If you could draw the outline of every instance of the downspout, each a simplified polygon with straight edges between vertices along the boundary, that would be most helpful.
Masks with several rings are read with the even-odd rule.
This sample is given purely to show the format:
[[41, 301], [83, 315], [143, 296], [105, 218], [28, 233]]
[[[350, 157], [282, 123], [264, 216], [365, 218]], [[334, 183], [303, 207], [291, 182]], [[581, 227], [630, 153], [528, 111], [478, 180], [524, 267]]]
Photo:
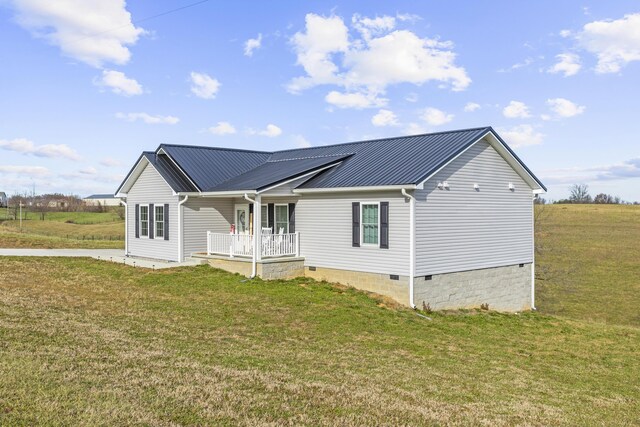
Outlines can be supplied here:
[[401, 192], [404, 197], [409, 199], [410, 209], [410, 229], [409, 244], [410, 252], [409, 275], [409, 304], [411, 308], [415, 308], [414, 297], [414, 287], [415, 265], [415, 204], [416, 200], [414, 196], [410, 195], [405, 188], [401, 188]]
[[128, 238], [129, 240], [128, 233], [128, 220], [129, 222], [128, 213], [128, 206], [127, 202], [124, 201], [124, 199], [120, 199], [120, 203], [125, 206], [125, 257], [128, 256]]
[[182, 209], [182, 205], [189, 199], [189, 195], [185, 195], [185, 198], [178, 203], [178, 233], [179, 251], [178, 258], [179, 262], [184, 262], [184, 251], [183, 232]]
[[[257, 245], [255, 244], [257, 232], [255, 225], [255, 220], [253, 225], [254, 231], [254, 248], [252, 256], [252, 272], [250, 278], [251, 279], [255, 278], [257, 274]], [[246, 192], [243, 196], [243, 198], [255, 206], [256, 201], [250, 198]], [[254, 220], [256, 216], [255, 208], [254, 211]]]
[[534, 193], [532, 203], [532, 253], [531, 276], [531, 308], [533, 311], [537, 310], [535, 306], [535, 227], [535, 200], [536, 196]]

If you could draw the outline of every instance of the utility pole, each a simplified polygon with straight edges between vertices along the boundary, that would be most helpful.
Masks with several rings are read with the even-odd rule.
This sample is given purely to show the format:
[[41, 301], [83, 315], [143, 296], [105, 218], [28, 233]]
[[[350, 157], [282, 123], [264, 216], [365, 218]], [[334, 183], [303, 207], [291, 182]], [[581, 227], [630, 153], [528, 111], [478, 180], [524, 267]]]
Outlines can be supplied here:
[[22, 210], [23, 204], [20, 200], [19, 204], [20, 210], [20, 232], [22, 232]]

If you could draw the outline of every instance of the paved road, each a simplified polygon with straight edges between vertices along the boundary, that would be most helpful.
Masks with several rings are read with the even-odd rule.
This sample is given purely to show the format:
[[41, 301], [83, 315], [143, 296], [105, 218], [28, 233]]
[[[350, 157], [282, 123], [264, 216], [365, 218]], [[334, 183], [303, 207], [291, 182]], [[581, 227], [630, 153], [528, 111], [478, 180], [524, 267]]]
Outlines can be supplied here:
[[87, 257], [139, 267], [158, 269], [197, 265], [201, 263], [200, 261], [188, 261], [180, 263], [176, 262], [169, 262], [129, 257], [125, 257], [122, 249], [10, 249], [0, 248], [0, 256], [18, 256], [41, 257]]

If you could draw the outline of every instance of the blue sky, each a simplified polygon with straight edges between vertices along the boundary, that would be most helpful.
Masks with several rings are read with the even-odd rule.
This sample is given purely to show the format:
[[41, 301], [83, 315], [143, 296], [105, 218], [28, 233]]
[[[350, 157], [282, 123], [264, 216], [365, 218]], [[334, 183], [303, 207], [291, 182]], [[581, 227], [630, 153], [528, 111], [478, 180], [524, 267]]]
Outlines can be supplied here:
[[548, 199], [566, 198], [571, 183], [587, 183], [592, 193], [605, 192], [640, 202], [640, 124], [637, 103], [640, 93], [640, 7], [633, 1], [599, 2], [470, 2], [235, 2], [184, 0], [139, 1], [73, 0], [0, 0], [0, 191], [11, 193], [27, 191], [87, 194], [114, 191], [142, 150], [154, 150], [161, 142], [272, 150], [489, 125], [493, 126], [549, 188]]

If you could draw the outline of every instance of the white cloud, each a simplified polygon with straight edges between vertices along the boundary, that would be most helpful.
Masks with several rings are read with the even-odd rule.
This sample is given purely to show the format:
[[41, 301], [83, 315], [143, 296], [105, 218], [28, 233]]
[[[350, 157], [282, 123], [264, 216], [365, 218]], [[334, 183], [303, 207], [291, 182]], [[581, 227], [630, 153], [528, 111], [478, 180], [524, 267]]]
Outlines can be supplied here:
[[570, 37], [572, 34], [573, 33], [569, 30], [565, 29], [560, 31], [559, 34], [561, 37], [566, 38]]
[[385, 15], [385, 16], [373, 18], [363, 17], [356, 13], [352, 18], [352, 25], [356, 30], [360, 32], [362, 36], [365, 40], [369, 40], [372, 36], [384, 34], [394, 29], [396, 25], [396, 20], [394, 17]]
[[630, 62], [640, 60], [640, 13], [626, 15], [622, 18], [617, 20], [611, 20], [595, 21], [584, 25], [582, 31], [575, 36], [582, 47], [596, 56], [598, 60], [596, 67], [596, 73], [615, 73]]
[[508, 118], [527, 118], [531, 116], [528, 107], [523, 102], [515, 101], [511, 101], [508, 106], [503, 109], [503, 115]]
[[565, 53], [556, 55], [557, 63], [546, 71], [550, 73], [563, 73], [565, 78], [577, 74], [581, 67], [580, 59], [577, 54], [569, 53]]
[[480, 104], [473, 102], [468, 102], [464, 107], [464, 112], [473, 112], [481, 108]]
[[287, 85], [290, 91], [295, 93], [314, 86], [324, 84], [338, 84], [342, 78], [337, 76], [338, 67], [332, 60], [332, 54], [341, 52], [345, 52], [349, 49], [348, 30], [341, 17], [334, 16], [327, 18], [313, 14], [307, 14], [305, 18], [306, 26], [306, 33], [299, 32], [294, 35], [291, 40], [297, 55], [297, 64], [302, 66], [307, 74], [307, 76], [295, 78]]
[[253, 55], [253, 52], [261, 47], [262, 35], [263, 34], [259, 33], [257, 38], [253, 39], [249, 39], [245, 42], [244, 51], [244, 55], [250, 57]]
[[517, 63], [514, 64], [507, 68], [502, 68], [498, 70], [498, 72], [503, 73], [505, 73], [513, 71], [518, 69], [527, 67], [536, 61], [532, 58], [530, 57], [526, 57], [524, 61]]
[[111, 70], [103, 70], [101, 78], [94, 78], [94, 84], [104, 87], [108, 87], [114, 93], [126, 96], [131, 96], [143, 94], [143, 87], [134, 79], [129, 78], [122, 72]]
[[406, 101], [409, 102], [413, 103], [417, 102], [419, 98], [417, 93], [409, 93], [405, 98]]
[[110, 157], [106, 157], [100, 161], [100, 164], [107, 167], [117, 167], [122, 166], [122, 162], [119, 161]]
[[32, 141], [22, 138], [10, 140], [0, 140], [0, 148], [9, 151], [16, 152], [27, 155], [33, 155], [38, 157], [55, 158], [64, 158], [70, 160], [78, 161], [81, 157], [75, 150], [64, 144], [57, 144], [35, 145]]
[[507, 129], [506, 128], [498, 129], [498, 132], [511, 148], [516, 148], [541, 144], [544, 138], [544, 134], [535, 131], [531, 125], [523, 124]]
[[217, 122], [216, 126], [211, 127], [207, 130], [211, 133], [217, 135], [222, 135], [233, 134], [237, 133], [235, 127], [228, 122], [224, 121], [219, 121], [221, 122]]
[[399, 125], [396, 114], [392, 110], [381, 109], [377, 114], [372, 117], [371, 122], [374, 126], [380, 127], [391, 126], [395, 126]]
[[123, 113], [119, 112], [115, 114], [116, 118], [117, 118], [131, 122], [134, 122], [140, 120], [147, 124], [168, 124], [173, 125], [177, 124], [180, 120], [179, 118], [172, 116], [161, 116], [159, 115], [153, 116], [143, 112], [133, 113]]
[[395, 29], [397, 19], [389, 16], [370, 18], [354, 15], [351, 23], [361, 37], [349, 38], [349, 30], [343, 19], [338, 16], [325, 17], [310, 13], [306, 15], [305, 31], [297, 33], [290, 39], [297, 56], [297, 64], [303, 67], [306, 74], [291, 80], [287, 87], [290, 92], [297, 93], [317, 85], [334, 85], [344, 89], [344, 93], [333, 90], [324, 99], [343, 108], [359, 108], [380, 107], [387, 87], [391, 85], [405, 83], [420, 85], [430, 81], [436, 81], [450, 86], [455, 91], [464, 90], [471, 82], [464, 68], [455, 65], [456, 55], [451, 42], [443, 42], [437, 39], [421, 38], [411, 31]]
[[427, 129], [419, 123], [412, 122], [408, 124], [407, 124], [403, 130], [404, 134], [408, 135], [412, 135], [423, 134], [427, 132]]
[[579, 182], [589, 182], [618, 180], [634, 178], [640, 178], [640, 157], [613, 164], [587, 167], [576, 167], [553, 169], [542, 171], [541, 175], [544, 181], [553, 184], [565, 184]]
[[105, 1], [101, 0], [28, 0], [10, 2], [16, 11], [16, 20], [20, 26], [30, 31], [34, 37], [43, 38], [53, 45], [58, 46], [65, 55], [95, 67], [100, 67], [105, 63], [126, 64], [132, 55], [127, 46], [134, 45], [144, 30], [134, 26], [124, 0]]
[[92, 167], [87, 167], [77, 171], [81, 174], [84, 175], [95, 175], [99, 172], [98, 171], [96, 168]]
[[297, 148], [307, 148], [312, 146], [311, 142], [307, 140], [304, 136], [300, 135], [293, 135], [292, 139]]
[[326, 95], [325, 100], [328, 103], [340, 108], [350, 108], [359, 109], [385, 106], [389, 100], [385, 98], [380, 98], [372, 94], [360, 93], [342, 93], [335, 91], [331, 91]]
[[47, 168], [39, 166], [27, 166], [5, 165], [0, 165], [0, 173], [5, 174], [15, 174], [37, 176], [45, 176], [50, 174], [50, 172]]
[[421, 117], [426, 123], [432, 126], [437, 126], [445, 124], [452, 121], [455, 115], [451, 114], [448, 114], [438, 109], [434, 108], [427, 108], [424, 112]]
[[277, 126], [273, 124], [268, 124], [264, 130], [259, 131], [251, 129], [250, 129], [246, 132], [250, 135], [258, 135], [270, 137], [276, 137], [282, 134], [282, 129]]
[[190, 77], [192, 85], [191, 86], [191, 92], [197, 96], [204, 99], [214, 99], [221, 85], [218, 80], [204, 73], [191, 72]]
[[562, 118], [567, 118], [576, 116], [581, 114], [585, 111], [586, 107], [584, 106], [580, 106], [566, 99], [562, 98], [556, 98], [552, 99], [548, 99], [547, 104], [556, 116]]

